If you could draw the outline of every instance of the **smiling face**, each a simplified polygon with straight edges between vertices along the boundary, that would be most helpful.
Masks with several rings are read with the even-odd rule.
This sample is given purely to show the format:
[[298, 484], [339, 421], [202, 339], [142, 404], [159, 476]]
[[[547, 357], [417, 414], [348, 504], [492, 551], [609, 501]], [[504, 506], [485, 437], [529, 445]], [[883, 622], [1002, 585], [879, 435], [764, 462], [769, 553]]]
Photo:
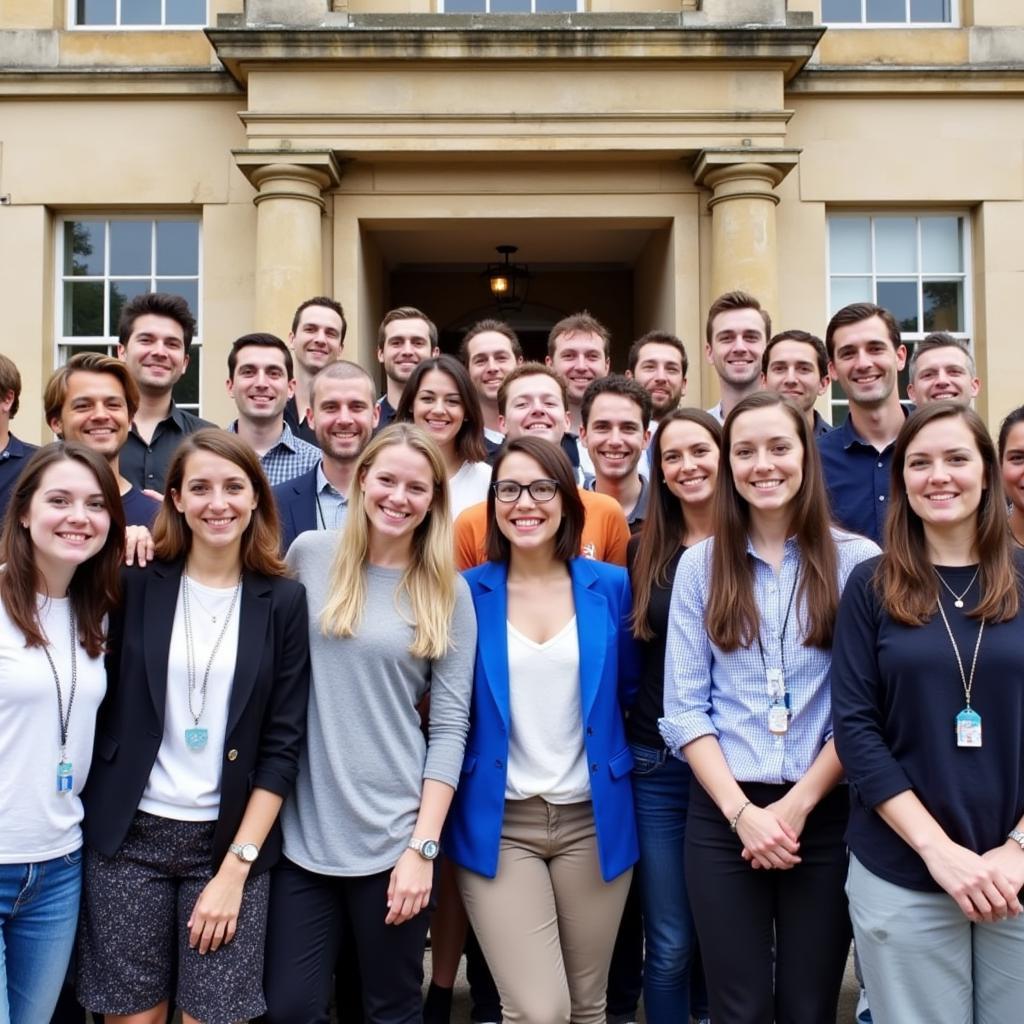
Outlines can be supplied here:
[[635, 473], [641, 454], [649, 439], [649, 434], [643, 421], [643, 412], [636, 401], [624, 395], [605, 393], [596, 396], [591, 404], [587, 424], [581, 429], [580, 436], [590, 455], [597, 475], [609, 480], [622, 480]]
[[943, 531], [968, 523], [975, 523], [986, 482], [985, 465], [971, 430], [960, 416], [945, 416], [922, 427], [908, 445], [903, 468], [903, 478], [910, 506], [923, 522], [926, 533], [934, 530]]
[[724, 311], [715, 316], [712, 326], [711, 342], [705, 344], [705, 356], [722, 381], [737, 389], [746, 389], [760, 380], [762, 359], [767, 342], [764, 319], [759, 311], [751, 308]]
[[838, 328], [833, 333], [833, 357], [830, 364], [832, 375], [839, 383], [850, 402], [865, 408], [877, 408], [889, 401], [897, 386], [897, 373], [905, 367], [907, 349], [902, 345], [894, 348], [884, 321], [875, 315], [864, 320]]
[[569, 414], [565, 407], [561, 389], [557, 383], [545, 374], [538, 373], [525, 375], [516, 379], [507, 390], [504, 414], [499, 416], [499, 427], [510, 441], [525, 436], [535, 436], [559, 445], [570, 424]]
[[371, 464], [362, 471], [360, 479], [371, 544], [380, 541], [410, 545], [415, 530], [423, 522], [431, 507], [435, 490], [435, 482], [429, 461], [423, 454], [404, 444], [398, 442], [382, 449]]
[[386, 375], [389, 380], [401, 385], [405, 384], [417, 365], [431, 354], [430, 328], [425, 320], [419, 318], [395, 319], [384, 327], [385, 334], [383, 344], [378, 350], [378, 359], [382, 364]]
[[791, 339], [786, 339], [776, 343], [769, 352], [767, 372], [763, 375], [765, 388], [789, 398], [806, 414], [813, 409], [816, 399], [825, 393], [829, 385], [829, 377], [820, 375], [815, 348], [808, 343]]
[[[43, 472], [29, 504], [27, 521], [20, 524], [29, 529], [37, 568], [46, 580], [70, 579], [69, 573], [99, 552], [105, 543], [110, 527], [110, 516], [98, 481], [87, 465], [72, 459], [64, 459], [53, 464]], [[67, 587], [56, 590], [59, 595]]]
[[155, 395], [167, 394], [183, 375], [189, 364], [189, 358], [185, 350], [183, 327], [178, 322], [170, 318], [154, 314], [145, 314], [135, 319], [130, 336], [125, 346], [119, 346], [118, 355], [125, 363], [141, 393]]
[[598, 334], [574, 331], [559, 335], [554, 341], [554, 355], [546, 357], [546, 361], [567, 383], [570, 401], [574, 406], [580, 404], [587, 387], [593, 380], [608, 375], [610, 363], [605, 351], [604, 341]]
[[530, 495], [525, 486], [542, 480], [550, 482], [550, 478], [536, 460], [522, 452], [512, 452], [502, 459], [497, 469], [497, 481], [513, 481], [524, 486], [517, 500], [510, 502], [495, 500], [494, 506], [497, 527], [513, 548], [523, 551], [547, 548], [554, 550], [558, 530], [563, 518], [563, 504], [561, 494], [557, 491], [549, 501], [539, 501]]
[[774, 406], [746, 411], [735, 418], [732, 428], [729, 453], [730, 465], [737, 493], [749, 506], [752, 513], [776, 513], [787, 508], [799, 493], [803, 480], [804, 449], [791, 415], [781, 408]]
[[79, 441], [109, 460], [115, 458], [126, 440], [130, 427], [130, 420], [127, 401], [121, 382], [113, 374], [80, 370], [72, 373], [68, 379], [66, 396], [59, 415], [50, 422], [51, 429], [66, 441]]
[[200, 449], [187, 456], [183, 469], [181, 491], [171, 488], [170, 495], [175, 507], [183, 516], [191, 532], [191, 547], [221, 550], [233, 547], [240, 549], [242, 537], [251, 520], [257, 501], [252, 483], [244, 470], [233, 462], [211, 452]]
[[1024, 512], [1024, 421], [1014, 425], [1008, 433], [1001, 463], [1001, 469], [1004, 488], [1007, 497], [1019, 511]]
[[683, 371], [682, 359], [677, 349], [671, 345], [658, 342], [650, 342], [640, 348], [636, 366], [632, 375], [651, 396], [654, 419], [660, 420], [662, 416], [676, 408], [685, 394], [687, 381]]
[[284, 353], [276, 347], [249, 345], [238, 349], [234, 377], [227, 382], [228, 393], [234, 400], [240, 416], [250, 421], [262, 423], [281, 417], [288, 399], [294, 394], [295, 380], [289, 380]]
[[471, 337], [466, 347], [467, 369], [481, 402], [493, 406], [496, 402], [497, 394], [501, 384], [516, 365], [517, 361], [509, 338], [497, 331], [483, 331]]
[[326, 307], [313, 305], [302, 310], [297, 328], [288, 338], [288, 344], [292, 348], [296, 362], [310, 376], [325, 365], [340, 358], [343, 347], [342, 335], [344, 327], [342, 319], [336, 311]]
[[454, 380], [445, 372], [438, 370], [429, 370], [421, 379], [412, 404], [413, 422], [427, 431], [442, 449], [450, 448], [454, 443], [466, 417], [460, 393]]
[[674, 420], [660, 428], [661, 468], [669, 491], [684, 505], [703, 505], [711, 499], [716, 481], [720, 456], [719, 448], [711, 434], [700, 424], [687, 420]]
[[357, 458], [368, 443], [378, 422], [380, 410], [374, 401], [370, 381], [360, 376], [345, 379], [318, 378], [314, 384], [313, 407], [313, 427], [317, 442], [326, 457], [339, 461], [351, 461]]
[[923, 351], [916, 360], [913, 379], [908, 386], [908, 395], [919, 407], [940, 400], [949, 400], [967, 403], [980, 392], [980, 380], [972, 374], [968, 354], [958, 347], [952, 345]]

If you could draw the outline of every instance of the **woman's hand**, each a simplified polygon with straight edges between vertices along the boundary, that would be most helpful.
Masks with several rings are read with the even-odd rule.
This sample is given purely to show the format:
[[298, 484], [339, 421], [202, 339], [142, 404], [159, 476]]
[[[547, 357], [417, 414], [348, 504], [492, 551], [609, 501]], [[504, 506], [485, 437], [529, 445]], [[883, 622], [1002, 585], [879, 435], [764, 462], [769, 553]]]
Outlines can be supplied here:
[[196, 902], [188, 922], [190, 947], [197, 948], [200, 954], [215, 951], [224, 943], [230, 942], [235, 935], [247, 868], [239, 862], [238, 868], [225, 864], [217, 874], [207, 883]]
[[149, 529], [140, 525], [130, 525], [126, 527], [125, 564], [131, 567], [137, 560], [139, 567], [144, 567], [154, 556], [154, 547], [152, 535]]
[[788, 869], [800, 863], [799, 850], [799, 832], [776, 810], [779, 802], [763, 809], [752, 804], [746, 807], [737, 823], [736, 831], [744, 847], [742, 856], [752, 862], [752, 866], [770, 869]]
[[[1017, 894], [1020, 888], [1019, 875], [1014, 871], [1015, 881], [1006, 875], [1009, 850], [1005, 855], [1000, 848], [981, 856], [951, 841], [947, 841], [922, 854], [926, 866], [933, 879], [954, 899], [967, 918], [973, 922], [994, 922], [1020, 913], [1022, 908]], [[1017, 856], [1024, 858], [1018, 848]]]
[[387, 897], [388, 912], [384, 923], [399, 925], [411, 919], [428, 906], [433, 882], [433, 862], [425, 859], [417, 852], [408, 848], [400, 857], [390, 876]]
[[1008, 909], [1011, 916], [1018, 916], [1024, 909], [1020, 902], [1020, 893], [1024, 886], [1024, 851], [1014, 840], [1008, 840], [1001, 845], [983, 854], [982, 859], [1004, 875], [1016, 894], [1015, 900], [1008, 903]]

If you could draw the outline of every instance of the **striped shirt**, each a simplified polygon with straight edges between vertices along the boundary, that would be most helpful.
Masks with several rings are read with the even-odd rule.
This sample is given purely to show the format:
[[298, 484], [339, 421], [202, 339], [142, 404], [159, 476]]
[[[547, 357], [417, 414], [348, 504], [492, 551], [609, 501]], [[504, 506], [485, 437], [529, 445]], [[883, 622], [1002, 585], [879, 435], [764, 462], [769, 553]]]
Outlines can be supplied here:
[[[688, 549], [681, 558], [674, 582], [668, 629], [665, 674], [665, 713], [658, 726], [669, 750], [675, 751], [703, 735], [716, 735], [733, 776], [740, 782], [784, 783], [801, 779], [832, 734], [829, 680], [831, 651], [802, 646], [806, 608], [794, 597], [785, 630], [786, 612], [801, 566], [800, 549], [794, 537], [786, 542], [780, 572], [759, 556], [748, 539], [747, 551], [753, 566], [753, 583], [756, 602], [761, 614], [761, 638], [765, 660], [756, 641], [748, 647], [726, 653], [710, 641], [703, 623], [710, 586], [711, 538]], [[880, 552], [871, 540], [833, 528], [838, 554], [838, 580], [841, 591], [855, 565]], [[771, 702], [765, 671], [783, 667], [792, 712], [788, 730], [780, 736], [768, 730], [768, 713]]]

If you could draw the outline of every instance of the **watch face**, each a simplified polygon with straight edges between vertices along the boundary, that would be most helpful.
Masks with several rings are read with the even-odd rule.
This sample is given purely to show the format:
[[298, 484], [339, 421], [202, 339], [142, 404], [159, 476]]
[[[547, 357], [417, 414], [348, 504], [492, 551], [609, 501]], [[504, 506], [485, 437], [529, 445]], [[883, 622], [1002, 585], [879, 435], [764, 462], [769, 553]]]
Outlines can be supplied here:
[[258, 847], [254, 844], [248, 843], [242, 846], [241, 855], [243, 860], [249, 863], [255, 862], [258, 857], [259, 853]]
[[423, 857], [429, 860], [432, 860], [436, 858], [439, 852], [439, 844], [433, 840], [425, 840], [422, 844], [420, 851]]

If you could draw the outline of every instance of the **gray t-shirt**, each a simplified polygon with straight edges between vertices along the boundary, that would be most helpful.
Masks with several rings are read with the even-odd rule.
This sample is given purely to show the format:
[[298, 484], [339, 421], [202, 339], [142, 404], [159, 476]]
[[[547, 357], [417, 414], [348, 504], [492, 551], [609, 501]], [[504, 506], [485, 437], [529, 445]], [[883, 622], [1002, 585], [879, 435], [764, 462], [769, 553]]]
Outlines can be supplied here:
[[[391, 869], [408, 845], [419, 810], [423, 779], [434, 779], [455, 787], [459, 780], [468, 726], [476, 641], [476, 619], [467, 583], [458, 577], [449, 651], [437, 661], [413, 657], [408, 651], [413, 639], [412, 615], [406, 595], [396, 595], [402, 571], [367, 566], [367, 600], [356, 637], [326, 638], [319, 625], [339, 534], [331, 532], [305, 532], [298, 537], [288, 551], [287, 561], [307, 590], [310, 613], [310, 647], [312, 670], [306, 742], [300, 755], [298, 780], [281, 813], [285, 854], [293, 863], [316, 873], [335, 876], [364, 876]], [[430, 694], [429, 744], [421, 731], [417, 706], [426, 693]]]

